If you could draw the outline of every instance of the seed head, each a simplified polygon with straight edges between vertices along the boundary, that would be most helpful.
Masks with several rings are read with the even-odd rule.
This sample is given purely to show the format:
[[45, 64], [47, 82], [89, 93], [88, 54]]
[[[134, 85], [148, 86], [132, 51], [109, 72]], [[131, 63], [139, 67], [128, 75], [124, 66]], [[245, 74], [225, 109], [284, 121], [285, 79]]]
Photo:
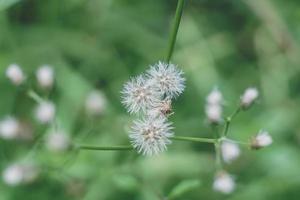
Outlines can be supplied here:
[[166, 118], [160, 117], [155, 118], [151, 117], [146, 117], [145, 119], [139, 120], [134, 121], [131, 130], [129, 137], [130, 137], [132, 145], [140, 153], [151, 156], [152, 155], [157, 154], [166, 150], [167, 149], [167, 145], [171, 143], [170, 139], [173, 135], [171, 124], [166, 121]]

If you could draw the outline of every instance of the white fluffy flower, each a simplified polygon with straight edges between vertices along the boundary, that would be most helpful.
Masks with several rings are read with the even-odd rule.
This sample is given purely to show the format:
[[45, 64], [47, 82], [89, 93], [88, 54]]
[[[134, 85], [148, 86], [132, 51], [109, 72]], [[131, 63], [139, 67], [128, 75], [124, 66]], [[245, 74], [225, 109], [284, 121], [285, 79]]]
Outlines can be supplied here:
[[4, 170], [2, 175], [3, 179], [3, 180], [6, 184], [11, 186], [15, 186], [32, 182], [38, 177], [39, 171], [36, 167], [29, 165], [14, 164], [10, 166], [9, 166]]
[[36, 72], [36, 77], [39, 84], [42, 88], [51, 88], [53, 86], [54, 78], [54, 72], [52, 67], [47, 65], [45, 65], [38, 68], [38, 70]]
[[223, 102], [223, 96], [221, 92], [216, 88], [212, 90], [208, 95], [206, 99], [207, 104], [216, 105], [221, 105]]
[[185, 80], [183, 77], [183, 72], [177, 68], [174, 64], [169, 64], [161, 62], [158, 62], [158, 63], [151, 67], [147, 72], [148, 75], [154, 86], [158, 88], [158, 89], [169, 97], [172, 98], [176, 97], [184, 91], [185, 85]]
[[258, 149], [271, 145], [273, 141], [272, 138], [267, 131], [260, 131], [257, 135], [251, 142], [251, 148], [256, 149]]
[[151, 106], [161, 98], [161, 94], [157, 89], [153, 88], [149, 81], [147, 80], [142, 76], [138, 76], [125, 84], [122, 93], [122, 102], [126, 107], [129, 113], [136, 113], [140, 111], [141, 111], [145, 112], [147, 108], [151, 107]]
[[141, 153], [145, 155], [153, 155], [162, 152], [167, 149], [167, 144], [171, 143], [170, 139], [173, 135], [171, 124], [166, 121], [166, 118], [160, 117], [155, 118], [149, 117], [148, 117], [141, 120], [137, 120], [133, 122], [133, 125], [131, 129], [130, 136], [133, 147], [137, 149], [139, 153]]
[[71, 143], [70, 140], [69, 136], [64, 133], [65, 132], [58, 131], [57, 132], [53, 132], [48, 135], [46, 139], [46, 145], [49, 150], [55, 152], [61, 152], [65, 151], [69, 148]]
[[44, 124], [46, 123], [50, 123], [54, 118], [55, 114], [55, 106], [52, 102], [46, 101], [42, 102], [36, 107], [35, 114], [38, 121]]
[[25, 79], [24, 73], [23, 72], [19, 65], [15, 64], [10, 64], [12, 65], [9, 65], [6, 71], [6, 76], [10, 79], [12, 83], [16, 85], [20, 85]]
[[8, 117], [1, 121], [0, 122], [0, 137], [4, 138], [5, 139], [13, 139], [17, 137], [19, 133], [20, 129], [20, 124], [17, 119], [16, 119], [12, 117]]
[[106, 104], [106, 98], [104, 94], [100, 91], [95, 91], [97, 90], [90, 92], [87, 97], [85, 103], [86, 112], [89, 114], [94, 115], [98, 115], [103, 114], [104, 110], [105, 112]]
[[247, 88], [244, 93], [241, 97], [241, 105], [243, 108], [247, 108], [251, 106], [257, 98], [258, 98], [259, 94], [258, 90], [255, 88]]
[[221, 105], [213, 104], [207, 104], [205, 108], [206, 115], [209, 122], [212, 123], [219, 123], [222, 119], [222, 110], [223, 110]]
[[218, 173], [215, 178], [213, 184], [213, 189], [216, 191], [221, 192], [227, 194], [228, 194], [234, 191], [235, 187], [235, 182], [233, 178], [227, 173], [223, 171], [219, 173]]
[[148, 115], [152, 117], [166, 117], [171, 114], [172, 114], [172, 103], [170, 99], [165, 99], [160, 101], [159, 101], [155, 103], [154, 104], [147, 112], [147, 116]]
[[227, 141], [223, 141], [221, 145], [221, 151], [223, 159], [226, 163], [229, 163], [233, 161], [239, 157], [240, 153], [240, 149], [238, 145], [232, 142]]

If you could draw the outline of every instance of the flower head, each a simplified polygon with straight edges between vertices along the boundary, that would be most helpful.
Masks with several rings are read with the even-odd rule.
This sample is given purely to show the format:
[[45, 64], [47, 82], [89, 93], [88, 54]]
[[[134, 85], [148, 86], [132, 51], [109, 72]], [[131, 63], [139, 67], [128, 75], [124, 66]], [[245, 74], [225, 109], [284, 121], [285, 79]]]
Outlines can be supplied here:
[[251, 148], [254, 149], [258, 149], [271, 145], [273, 141], [272, 138], [267, 131], [260, 131], [256, 136], [256, 137], [252, 139], [251, 144]]
[[65, 133], [60, 131], [55, 131], [57, 132], [53, 132], [48, 135], [46, 141], [46, 145], [49, 150], [55, 152], [61, 152], [65, 151], [69, 148], [71, 144], [70, 139]]
[[139, 153], [143, 153], [145, 155], [152, 155], [157, 154], [164, 151], [167, 147], [166, 145], [171, 143], [170, 139], [169, 138], [173, 136], [173, 134], [171, 124], [166, 121], [166, 118], [160, 117], [155, 118], [151, 117], [146, 117], [145, 119], [139, 120], [134, 121], [131, 130], [130, 137], [133, 147], [137, 149]]
[[21, 184], [25, 184], [33, 182], [38, 177], [39, 171], [36, 167], [32, 165], [18, 164], [15, 164], [8, 166], [3, 172], [2, 178], [3, 176], [3, 181], [8, 185], [12, 186], [16, 186]]
[[20, 124], [18, 120], [13, 117], [8, 117], [1, 121], [0, 122], [0, 137], [4, 138], [5, 139], [13, 139], [17, 137], [19, 133], [20, 129]]
[[222, 119], [222, 110], [223, 110], [221, 106], [219, 105], [208, 104], [207, 106], [206, 104], [205, 110], [207, 118], [209, 122], [215, 124], [219, 123]]
[[244, 93], [241, 97], [241, 106], [245, 109], [251, 106], [255, 101], [258, 97], [259, 93], [257, 89], [255, 88], [247, 88]]
[[166, 117], [172, 114], [172, 103], [170, 99], [166, 98], [166, 99], [156, 102], [153, 104], [152, 108], [151, 108], [147, 111], [147, 115], [154, 117]]
[[223, 96], [221, 92], [216, 88], [214, 88], [208, 95], [206, 99], [207, 104], [216, 105], [221, 105], [223, 102]]
[[181, 70], [177, 69], [175, 65], [161, 62], [158, 62], [158, 63], [151, 67], [147, 72], [149, 78], [154, 86], [156, 87], [167, 96], [171, 98], [177, 97], [180, 94], [184, 91], [185, 85], [185, 80], [183, 77], [183, 73]]
[[216, 191], [221, 192], [225, 194], [228, 194], [234, 191], [235, 187], [235, 182], [234, 180], [227, 172], [223, 171], [221, 172], [219, 172], [216, 176], [213, 183], [213, 189]]
[[43, 65], [45, 66], [41, 66], [36, 72], [36, 77], [39, 84], [42, 88], [51, 88], [53, 86], [54, 78], [54, 72], [52, 67], [47, 65]]
[[155, 88], [153, 88], [149, 81], [144, 78], [145, 77], [141, 75], [133, 79], [125, 84], [122, 93], [122, 102], [125, 106], [127, 109], [129, 113], [136, 113], [140, 111], [141, 111], [145, 112], [147, 108], [151, 107], [155, 102], [159, 101], [161, 97], [161, 93]]
[[19, 65], [15, 64], [10, 64], [12, 65], [9, 65], [6, 71], [6, 76], [10, 79], [13, 84], [18, 85], [22, 84], [25, 79], [24, 73], [23, 72]]
[[46, 123], [50, 123], [54, 118], [55, 114], [55, 106], [52, 102], [46, 101], [42, 102], [36, 107], [35, 114], [38, 121], [44, 124]]
[[225, 162], [229, 163], [238, 158], [240, 154], [240, 150], [238, 145], [232, 142], [227, 141], [223, 141], [221, 145], [221, 151], [223, 159]]
[[105, 111], [107, 102], [106, 99], [105, 95], [100, 91], [98, 91], [94, 90], [89, 93], [86, 99], [85, 104], [86, 111], [88, 114], [95, 115], [101, 115]]

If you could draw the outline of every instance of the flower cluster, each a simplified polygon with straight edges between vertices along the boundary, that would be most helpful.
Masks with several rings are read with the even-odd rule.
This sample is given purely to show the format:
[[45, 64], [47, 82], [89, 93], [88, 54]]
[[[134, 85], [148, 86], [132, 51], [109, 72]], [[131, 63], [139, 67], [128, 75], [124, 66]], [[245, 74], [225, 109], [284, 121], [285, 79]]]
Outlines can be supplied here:
[[222, 113], [223, 109], [222, 107], [223, 101], [223, 97], [221, 92], [216, 88], [209, 93], [209, 94], [206, 99], [206, 103], [205, 110], [207, 118], [209, 122], [215, 124], [219, 123], [222, 119]]
[[130, 137], [132, 145], [140, 152], [146, 155], [158, 154], [166, 149], [166, 145], [171, 143], [170, 139], [173, 135], [171, 123], [166, 119], [172, 112], [172, 108], [171, 104], [173, 99], [177, 97], [184, 91], [185, 85], [185, 80], [183, 76], [183, 72], [174, 65], [161, 62], [159, 62], [151, 67], [143, 74], [131, 79], [129, 82], [125, 83], [122, 93], [122, 102], [130, 114], [139, 114], [143, 118], [134, 121], [130, 132]]

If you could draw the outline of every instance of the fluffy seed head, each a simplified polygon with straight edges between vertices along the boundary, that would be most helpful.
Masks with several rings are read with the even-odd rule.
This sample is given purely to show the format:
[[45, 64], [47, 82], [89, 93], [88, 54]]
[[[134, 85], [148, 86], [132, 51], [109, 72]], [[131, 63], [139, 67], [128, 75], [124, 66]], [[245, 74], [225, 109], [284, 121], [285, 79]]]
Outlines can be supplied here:
[[162, 117], [166, 117], [172, 114], [172, 103], [170, 99], [165, 99], [158, 102], [154, 103], [153, 107], [147, 111], [147, 114], [152, 117], [157, 117], [161, 116]]
[[130, 136], [131, 142], [134, 148], [140, 153], [151, 156], [152, 155], [157, 154], [166, 150], [167, 148], [167, 144], [170, 144], [171, 142], [169, 138], [173, 136], [173, 134], [171, 124], [166, 121], [166, 118], [160, 117], [155, 118], [151, 117], [146, 117], [145, 119], [139, 120], [134, 121], [131, 129]]
[[25, 79], [24, 73], [23, 72], [19, 65], [15, 64], [10, 64], [12, 65], [9, 65], [6, 71], [6, 75], [10, 80], [13, 84], [18, 85], [22, 84]]
[[43, 65], [45, 66], [41, 66], [36, 72], [36, 77], [39, 84], [42, 88], [51, 88], [53, 86], [54, 78], [54, 71], [52, 67], [47, 65]]
[[212, 90], [208, 95], [206, 99], [207, 104], [216, 105], [221, 105], [223, 102], [223, 96], [221, 92], [216, 88]]
[[87, 113], [91, 115], [100, 115], [104, 112], [106, 107], [106, 103], [107, 103], [105, 95], [100, 91], [94, 90], [95, 91], [91, 91], [88, 95], [85, 102], [85, 108]]
[[5, 139], [12, 139], [17, 138], [20, 130], [20, 124], [17, 119], [16, 119], [13, 117], [8, 117], [1, 121], [0, 122], [0, 137], [4, 138]]
[[256, 136], [256, 137], [252, 139], [251, 144], [251, 148], [254, 149], [258, 149], [271, 145], [273, 141], [272, 138], [267, 131], [260, 131]]
[[36, 118], [40, 123], [44, 124], [49, 123], [54, 119], [55, 113], [55, 106], [52, 102], [46, 101], [42, 102], [37, 106], [37, 107], [35, 111]]
[[241, 98], [241, 106], [245, 109], [251, 106], [258, 97], [259, 93], [257, 89], [255, 88], [247, 88]]
[[221, 106], [217, 104], [207, 104], [205, 108], [206, 115], [209, 122], [215, 124], [219, 123], [222, 119], [222, 106]]
[[240, 150], [238, 145], [234, 143], [227, 141], [223, 141], [221, 145], [221, 150], [223, 159], [226, 163], [230, 163], [239, 157], [240, 153]]
[[147, 72], [149, 78], [154, 86], [156, 87], [169, 98], [173, 98], [178, 96], [184, 91], [185, 85], [185, 80], [183, 77], [183, 72], [180, 70], [174, 65], [161, 62], [158, 62], [158, 63], [151, 67]]
[[46, 145], [49, 150], [55, 152], [62, 152], [67, 150], [70, 146], [71, 142], [70, 143], [70, 138], [64, 132], [60, 131], [56, 131], [49, 134], [46, 139]]
[[213, 183], [213, 188], [214, 190], [225, 194], [229, 194], [233, 192], [235, 188], [235, 182], [233, 178], [226, 172], [222, 171], [223, 172], [219, 172], [216, 176]]
[[127, 109], [129, 113], [136, 113], [140, 111], [141, 111], [145, 112], [147, 108], [152, 107], [155, 102], [159, 101], [161, 97], [161, 93], [155, 88], [151, 85], [149, 81], [147, 80], [142, 76], [137, 76], [139, 77], [134, 78], [125, 84], [122, 93], [122, 102], [125, 106]]
[[14, 164], [10, 166], [9, 166], [4, 170], [2, 175], [3, 179], [4, 182], [8, 185], [12, 186], [16, 186], [21, 184], [25, 184], [33, 182], [38, 177], [39, 171], [36, 167], [29, 165]]

